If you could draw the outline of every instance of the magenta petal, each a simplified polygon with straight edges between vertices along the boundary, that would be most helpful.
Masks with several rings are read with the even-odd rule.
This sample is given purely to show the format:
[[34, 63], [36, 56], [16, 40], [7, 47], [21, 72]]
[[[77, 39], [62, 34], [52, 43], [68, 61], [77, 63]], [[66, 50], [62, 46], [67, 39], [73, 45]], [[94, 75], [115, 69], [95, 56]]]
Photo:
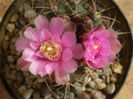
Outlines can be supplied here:
[[41, 41], [49, 40], [52, 36], [52, 35], [47, 29], [43, 29], [41, 32]]
[[49, 62], [43, 60], [40, 60], [32, 62], [29, 68], [29, 70], [32, 74], [37, 75], [38, 74], [42, 77], [47, 74], [45, 69], [45, 65]]
[[28, 27], [24, 33], [24, 36], [28, 39], [32, 41], [37, 42], [39, 41], [39, 35], [40, 35], [38, 31], [39, 30], [31, 27]]
[[77, 44], [72, 47], [71, 48], [73, 54], [73, 58], [78, 59], [82, 59], [84, 51], [84, 50], [81, 44]]
[[70, 74], [65, 73], [65, 71], [61, 68], [57, 68], [55, 71], [55, 79], [57, 84], [60, 85], [64, 85], [65, 84], [70, 80], [69, 75]]
[[35, 61], [37, 58], [35, 55], [35, 52], [31, 49], [25, 49], [23, 52], [22, 58], [26, 61], [31, 62]]
[[64, 24], [63, 19], [62, 19], [58, 17], [59, 18], [52, 18], [51, 22], [50, 23], [50, 30], [52, 33], [53, 34], [60, 36], [61, 36], [62, 32], [63, 34], [64, 28]]
[[40, 58], [44, 58], [44, 56], [39, 52], [41, 51], [37, 51], [36, 54], [36, 56]]
[[73, 55], [72, 51], [68, 48], [66, 48], [65, 50], [64, 48], [63, 55], [62, 56], [64, 61], [68, 61], [68, 60], [72, 59]]
[[54, 62], [49, 62], [49, 63], [45, 65], [45, 69], [47, 73], [47, 74], [51, 75], [56, 68], [58, 67], [58, 63]]
[[41, 15], [40, 15], [36, 18], [35, 18], [34, 22], [37, 28], [47, 28], [48, 30], [49, 23], [48, 19], [45, 17]]
[[30, 40], [27, 39], [23, 37], [19, 37], [15, 44], [16, 48], [16, 50], [20, 52], [24, 51], [25, 48], [29, 48], [29, 46]]
[[30, 42], [30, 47], [34, 50], [35, 50], [39, 49], [40, 45], [40, 43]]
[[28, 70], [31, 63], [25, 61], [21, 58], [19, 58], [17, 62], [18, 66], [24, 71]]
[[76, 43], [76, 35], [72, 32], [65, 32], [62, 38], [62, 42], [65, 47], [71, 47], [75, 45]]
[[71, 73], [76, 71], [77, 69], [77, 64], [75, 60], [71, 59], [70, 60], [62, 62], [62, 66], [64, 67], [62, 67], [65, 72], [67, 73]]

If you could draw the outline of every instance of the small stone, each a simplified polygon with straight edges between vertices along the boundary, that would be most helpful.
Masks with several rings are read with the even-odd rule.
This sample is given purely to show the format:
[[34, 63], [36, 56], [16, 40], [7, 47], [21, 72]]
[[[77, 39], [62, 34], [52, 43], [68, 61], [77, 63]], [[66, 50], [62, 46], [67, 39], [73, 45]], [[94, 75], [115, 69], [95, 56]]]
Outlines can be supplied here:
[[111, 67], [114, 73], [121, 74], [122, 72], [123, 67], [122, 66], [121, 64], [117, 62], [113, 62], [111, 65]]
[[13, 32], [14, 28], [15, 30], [15, 25], [11, 23], [9, 23], [6, 28], [9, 32]]
[[24, 80], [24, 76], [23, 76], [22, 72], [18, 71], [16, 76], [16, 80], [20, 82], [22, 82]]
[[91, 92], [92, 90], [92, 88], [86, 88], [87, 93], [88, 92]]
[[36, 90], [33, 94], [33, 99], [39, 99], [40, 97], [40, 93], [37, 91]]
[[106, 78], [106, 82], [109, 83], [110, 83], [110, 76], [107, 76]]
[[27, 19], [33, 18], [37, 16], [37, 13], [32, 9], [30, 10], [26, 10], [24, 14], [25, 18], [29, 18]]
[[108, 94], [112, 94], [115, 90], [115, 84], [113, 82], [112, 84], [108, 84], [106, 89]]
[[8, 36], [4, 36], [6, 37], [4, 38], [6, 41], [10, 39], [9, 38]]
[[100, 91], [94, 90], [89, 94], [91, 95], [91, 99], [105, 99], [105, 95]]
[[24, 98], [25, 99], [30, 99], [31, 96], [33, 92], [33, 89], [27, 89], [29, 90], [25, 90], [23, 94], [22, 94]]
[[24, 9], [23, 5], [20, 5], [19, 10], [20, 14], [22, 14], [24, 10]]
[[8, 56], [7, 58], [9, 62], [12, 62], [10, 63], [14, 62], [14, 60], [13, 56]]
[[71, 92], [67, 94], [67, 98], [65, 99], [74, 99], [75, 96], [73, 92]]
[[22, 94], [26, 89], [27, 89], [25, 85], [23, 85], [18, 88], [18, 92]]
[[15, 15], [13, 15], [10, 20], [10, 22], [14, 22], [12, 23], [16, 22], [19, 17], [17, 14]]
[[25, 80], [25, 83], [30, 86], [34, 83], [33, 82], [28, 76]]
[[81, 84], [79, 82], [75, 82], [74, 84], [76, 87], [74, 92], [77, 94], [81, 92], [82, 88]]
[[44, 95], [44, 99], [55, 99], [53, 98], [51, 93], [50, 93], [48, 94], [45, 96]]
[[19, 23], [24, 26], [25, 24], [26, 26], [26, 20], [25, 22], [24, 18], [19, 18]]
[[90, 81], [88, 84], [90, 88], [94, 89], [96, 86], [95, 82], [94, 81]]
[[115, 76], [111, 76], [111, 78], [110, 78], [113, 83], [117, 82], [117, 80]]
[[105, 89], [106, 88], [106, 84], [101, 80], [103, 79], [97, 78], [95, 81], [98, 89]]
[[91, 97], [89, 96], [90, 95], [85, 92], [82, 92], [80, 95], [79, 93], [75, 99], [91, 99]]
[[40, 90], [40, 95], [45, 97], [46, 96], [51, 95], [50, 91], [48, 90], [47, 86], [43, 85]]
[[98, 78], [98, 74], [95, 72], [93, 72], [93, 78], [96, 79]]

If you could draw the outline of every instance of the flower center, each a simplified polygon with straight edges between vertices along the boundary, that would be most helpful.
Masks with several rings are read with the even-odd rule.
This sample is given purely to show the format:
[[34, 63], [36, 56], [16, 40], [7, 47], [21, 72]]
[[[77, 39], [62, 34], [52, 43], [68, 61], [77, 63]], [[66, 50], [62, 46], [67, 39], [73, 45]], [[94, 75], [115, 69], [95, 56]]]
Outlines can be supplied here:
[[42, 43], [41, 44], [40, 49], [39, 49], [42, 55], [46, 58], [50, 60], [57, 60], [60, 56], [61, 52], [61, 48], [60, 44], [59, 44], [56, 42], [52, 40], [48, 40]]

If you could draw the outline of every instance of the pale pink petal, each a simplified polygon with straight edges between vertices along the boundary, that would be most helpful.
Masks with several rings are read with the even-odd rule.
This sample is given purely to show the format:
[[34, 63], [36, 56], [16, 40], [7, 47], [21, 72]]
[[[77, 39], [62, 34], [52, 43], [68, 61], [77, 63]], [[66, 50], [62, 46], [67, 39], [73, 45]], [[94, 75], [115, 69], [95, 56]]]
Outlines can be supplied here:
[[84, 50], [81, 44], [77, 44], [71, 47], [71, 49], [73, 54], [73, 58], [78, 59], [82, 59], [84, 51]]
[[59, 64], [55, 62], [49, 62], [49, 63], [45, 65], [45, 69], [47, 73], [47, 74], [51, 75], [56, 68], [57, 68]]
[[39, 16], [35, 18], [34, 22], [37, 28], [47, 28], [47, 30], [49, 26], [49, 22], [47, 18], [41, 15], [39, 15]]
[[66, 47], [71, 47], [75, 45], [76, 43], [76, 35], [72, 32], [65, 32], [62, 38], [62, 44]]
[[22, 57], [25, 61], [32, 62], [36, 60], [38, 58], [35, 56], [35, 52], [31, 49], [25, 49], [23, 52]]
[[62, 66], [63, 70], [67, 73], [72, 73], [76, 71], [77, 69], [77, 64], [75, 60], [71, 59], [67, 61], [63, 61], [62, 64]]
[[25, 61], [20, 57], [17, 62], [18, 66], [24, 71], [28, 70], [31, 63], [26, 61]]
[[53, 35], [52, 40], [56, 42], [61, 43], [61, 40], [59, 36], [57, 35]]
[[49, 62], [42, 60], [38, 60], [33, 62], [32, 62], [29, 68], [29, 70], [32, 74], [37, 75], [38, 74], [42, 77], [47, 74], [45, 69], [45, 65]]
[[40, 36], [41, 41], [43, 41], [51, 39], [52, 35], [47, 29], [43, 29], [41, 32], [41, 38]]
[[40, 43], [30, 42], [30, 47], [34, 50], [38, 50], [40, 46]]
[[36, 56], [40, 58], [44, 58], [44, 56], [39, 52], [41, 51], [37, 51], [36, 54]]
[[122, 47], [122, 46], [119, 40], [113, 39], [110, 41], [111, 48], [113, 53], [119, 53]]
[[39, 30], [31, 27], [28, 27], [24, 33], [24, 36], [28, 39], [32, 41], [37, 42], [39, 41], [39, 35], [40, 37]]
[[64, 61], [68, 61], [68, 60], [72, 59], [73, 55], [72, 51], [68, 48], [67, 48], [63, 50], [63, 54], [62, 57]]
[[58, 17], [56, 18], [52, 18], [51, 22], [50, 23], [50, 30], [52, 33], [53, 34], [60, 36], [61, 36], [62, 32], [63, 34], [64, 29], [64, 25], [65, 25], [63, 21], [64, 20]]
[[65, 84], [70, 80], [69, 75], [70, 74], [65, 73], [65, 71], [61, 68], [60, 67], [56, 69], [55, 72], [55, 79], [57, 84], [60, 85], [64, 85]]
[[29, 48], [29, 46], [30, 40], [27, 39], [23, 37], [19, 37], [15, 44], [16, 48], [16, 50], [20, 52], [24, 51], [25, 48]]
[[71, 32], [75, 33], [76, 31], [76, 24], [73, 22], [67, 22], [66, 21], [65, 26], [64, 32]]

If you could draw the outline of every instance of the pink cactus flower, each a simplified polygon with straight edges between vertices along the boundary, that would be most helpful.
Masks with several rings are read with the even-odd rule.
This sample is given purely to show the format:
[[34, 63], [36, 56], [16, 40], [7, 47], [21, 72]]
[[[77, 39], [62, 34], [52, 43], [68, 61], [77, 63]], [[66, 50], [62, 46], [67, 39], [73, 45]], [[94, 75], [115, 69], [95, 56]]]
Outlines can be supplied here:
[[36, 75], [40, 75], [42, 77], [46, 75], [54, 75], [56, 83], [59, 84], [65, 84], [68, 80], [69, 82], [69, 73], [73, 73], [77, 68], [77, 64], [76, 60], [81, 59], [83, 56], [83, 49], [81, 44], [76, 43], [76, 36], [75, 34], [76, 28], [75, 24], [71, 22], [65, 21], [61, 18], [58, 17], [52, 18], [50, 22], [43, 16], [39, 15], [34, 21], [36, 28], [28, 27], [27, 28], [24, 32], [18, 39], [16, 42], [16, 47], [17, 51], [22, 52], [22, 56], [18, 59], [18, 63], [22, 70], [29, 70], [32, 74]]
[[121, 48], [121, 44], [117, 38], [117, 32], [116, 32], [112, 29], [108, 29], [108, 30], [102, 25], [100, 26], [98, 26], [90, 31], [90, 33], [86, 36], [84, 38], [83, 44], [85, 48], [84, 57], [86, 64], [90, 67], [96, 69], [104, 68], [106, 66], [111, 62], [115, 60], [116, 56], [116, 54], [120, 52]]

